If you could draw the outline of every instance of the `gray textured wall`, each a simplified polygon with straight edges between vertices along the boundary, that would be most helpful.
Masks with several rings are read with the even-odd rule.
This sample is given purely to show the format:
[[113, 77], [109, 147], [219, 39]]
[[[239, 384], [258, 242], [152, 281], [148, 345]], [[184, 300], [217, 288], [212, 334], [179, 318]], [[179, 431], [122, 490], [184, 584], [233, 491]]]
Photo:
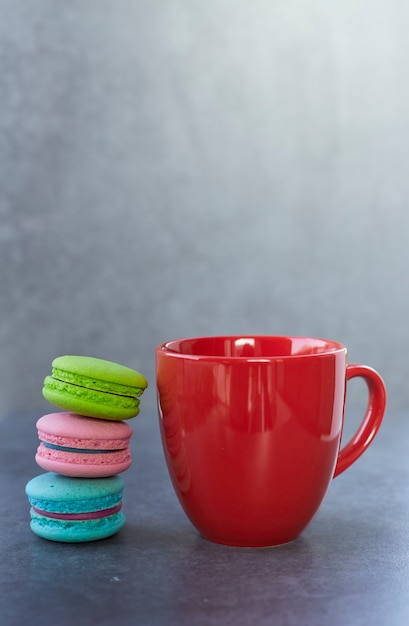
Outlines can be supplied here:
[[162, 340], [193, 335], [236, 332], [309, 334], [337, 339], [349, 345], [350, 360], [369, 363], [381, 371], [388, 385], [390, 406], [409, 405], [407, 268], [409, 255], [408, 166], [409, 127], [408, 36], [409, 4], [404, 0], [311, 0], [206, 0], [0, 0], [0, 409], [46, 407], [40, 387], [54, 357], [66, 353], [90, 354], [122, 362], [142, 370], [152, 382], [144, 403], [154, 406], [154, 346]]

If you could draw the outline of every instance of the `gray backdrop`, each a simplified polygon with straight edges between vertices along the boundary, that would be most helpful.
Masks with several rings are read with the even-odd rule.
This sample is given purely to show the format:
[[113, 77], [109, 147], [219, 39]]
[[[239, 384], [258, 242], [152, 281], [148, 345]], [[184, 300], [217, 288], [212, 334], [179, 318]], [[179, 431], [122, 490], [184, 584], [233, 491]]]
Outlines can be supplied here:
[[206, 0], [0, 0], [0, 412], [18, 408], [50, 408], [41, 396], [42, 381], [54, 357], [65, 353], [88, 354], [118, 361], [141, 370], [152, 384], [144, 397], [145, 406], [155, 406], [154, 348], [160, 341], [185, 336], [226, 333], [305, 334], [336, 339], [348, 344], [350, 360], [368, 363], [382, 372], [389, 390], [389, 406], [405, 406], [409, 404], [407, 267], [409, 254], [408, 169], [409, 126], [408, 35], [409, 4], [404, 0]]

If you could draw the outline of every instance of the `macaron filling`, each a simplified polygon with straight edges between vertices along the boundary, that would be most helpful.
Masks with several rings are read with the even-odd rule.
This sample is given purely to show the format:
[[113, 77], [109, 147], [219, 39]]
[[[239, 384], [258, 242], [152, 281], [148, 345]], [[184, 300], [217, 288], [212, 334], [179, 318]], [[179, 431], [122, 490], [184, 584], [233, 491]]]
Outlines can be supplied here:
[[136, 395], [129, 395], [115, 394], [111, 392], [97, 390], [66, 382], [53, 377], [54, 376], [47, 376], [44, 381], [44, 388], [47, 390], [67, 394], [71, 396], [76, 396], [82, 400], [86, 399], [98, 405], [113, 405], [125, 409], [134, 409], [139, 407], [140, 402]]
[[58, 445], [43, 441], [42, 446], [53, 450], [65, 452], [69, 453], [82, 454], [105, 454], [116, 453], [121, 452], [125, 448], [115, 449], [93, 449], [79, 448], [69, 447]]
[[83, 521], [99, 519], [118, 513], [122, 507], [122, 501], [115, 506], [108, 509], [94, 511], [90, 511], [78, 513], [69, 513], [50, 511], [43, 510], [35, 506], [32, 506], [33, 511], [39, 515], [52, 519], [68, 521]]
[[70, 372], [59, 368], [53, 367], [52, 370], [52, 378], [74, 385], [84, 388], [113, 394], [122, 396], [137, 397], [141, 395], [145, 387], [142, 380], [140, 388], [109, 381], [93, 378], [79, 374]]
[[[30, 504], [33, 509], [38, 509], [44, 512], [43, 514], [47, 516], [48, 512], [69, 514], [86, 513], [102, 510], [106, 510], [117, 506], [122, 500], [122, 493], [87, 499], [74, 500], [70, 501], [62, 501], [42, 500], [29, 496], [29, 500]], [[59, 511], [55, 510], [58, 506], [61, 510]]]

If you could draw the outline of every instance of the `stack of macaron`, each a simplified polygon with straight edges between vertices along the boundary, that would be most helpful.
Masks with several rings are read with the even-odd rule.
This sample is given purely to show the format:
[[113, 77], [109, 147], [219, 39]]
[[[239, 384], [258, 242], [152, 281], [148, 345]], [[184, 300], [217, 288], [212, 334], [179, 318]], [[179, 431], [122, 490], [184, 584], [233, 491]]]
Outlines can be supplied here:
[[31, 507], [31, 528], [35, 534], [50, 540], [66, 542], [92, 541], [111, 536], [121, 529], [126, 520], [122, 510], [123, 481], [119, 474], [131, 466], [130, 441], [133, 429], [125, 422], [139, 413], [139, 398], [148, 385], [144, 376], [137, 371], [116, 363], [93, 357], [67, 355], [56, 358], [52, 363], [52, 374], [44, 379], [43, 395], [48, 401], [65, 411], [45, 415], [36, 422], [40, 443], [35, 458], [38, 465], [47, 472], [30, 480], [25, 487]]

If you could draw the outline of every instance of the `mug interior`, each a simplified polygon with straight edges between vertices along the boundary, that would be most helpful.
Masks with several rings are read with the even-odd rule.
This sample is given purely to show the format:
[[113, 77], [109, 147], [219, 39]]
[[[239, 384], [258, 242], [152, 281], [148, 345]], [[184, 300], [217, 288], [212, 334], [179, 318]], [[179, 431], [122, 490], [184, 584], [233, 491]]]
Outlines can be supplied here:
[[223, 358], [251, 358], [255, 359], [270, 358], [286, 358], [328, 353], [345, 350], [345, 346], [340, 343], [329, 340], [304, 337], [280, 336], [216, 336], [212, 337], [187, 338], [163, 343], [161, 349], [166, 352], [196, 358], [202, 357]]

